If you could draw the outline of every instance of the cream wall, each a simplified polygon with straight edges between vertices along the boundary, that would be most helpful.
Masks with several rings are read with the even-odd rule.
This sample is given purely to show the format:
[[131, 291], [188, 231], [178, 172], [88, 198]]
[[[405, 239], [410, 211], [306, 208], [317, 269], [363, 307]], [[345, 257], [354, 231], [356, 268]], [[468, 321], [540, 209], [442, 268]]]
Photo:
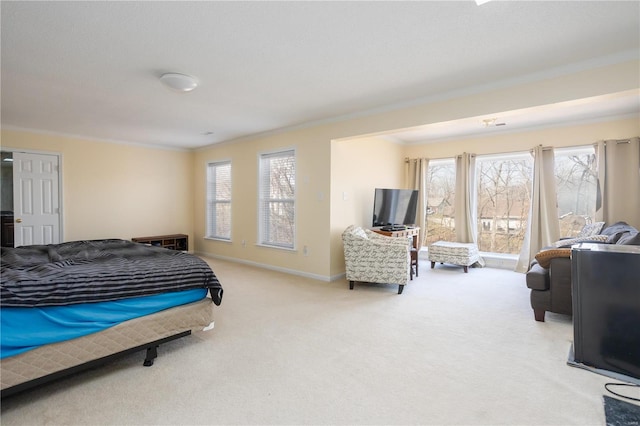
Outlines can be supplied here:
[[[636, 89], [640, 87], [640, 61], [635, 60], [572, 73], [563, 71], [547, 78], [539, 75], [431, 99], [424, 99], [405, 107], [358, 114], [349, 118], [257, 136], [212, 146], [192, 152], [169, 151], [21, 132], [2, 131], [2, 145], [6, 147], [59, 152], [63, 153], [65, 239], [116, 237], [128, 238], [141, 235], [178, 232], [190, 234], [190, 247], [198, 252], [326, 280], [339, 276], [343, 271], [341, 231], [350, 222], [367, 223], [367, 211], [372, 207], [372, 192], [366, 186], [399, 186], [399, 175], [404, 176], [404, 157], [426, 156], [432, 158], [441, 158], [467, 151], [479, 154], [528, 149], [537, 144], [570, 145], [588, 143], [604, 138], [633, 136], [639, 134], [637, 120], [542, 130], [533, 132], [421, 146], [401, 146], [373, 137], [386, 132], [433, 123]], [[257, 230], [257, 175], [258, 155], [262, 152], [295, 147], [297, 158], [297, 223], [296, 250], [281, 250], [256, 246]], [[233, 209], [232, 242], [205, 240], [205, 169], [207, 161], [231, 160], [233, 169]]]
[[[403, 146], [379, 138], [369, 137], [352, 139], [345, 141], [330, 141], [327, 133], [313, 129], [301, 129], [260, 139], [220, 145], [197, 151], [194, 159], [195, 181], [195, 235], [195, 247], [197, 252], [326, 280], [345, 272], [342, 251], [330, 250], [331, 244], [350, 223], [368, 225], [371, 221], [374, 187], [402, 187], [404, 178]], [[297, 230], [295, 250], [275, 249], [257, 245], [257, 181], [258, 156], [263, 152], [291, 148], [296, 148], [297, 166]], [[211, 161], [232, 160], [232, 242], [205, 239], [206, 164]], [[302, 250], [307, 245], [307, 256]]]
[[[380, 138], [367, 137], [346, 140], [332, 141], [331, 158], [331, 221], [330, 226], [332, 239], [341, 242], [341, 235], [345, 228], [352, 224], [367, 227], [371, 226], [375, 188], [404, 188], [405, 173], [403, 151], [404, 147], [399, 144], [390, 142]], [[331, 276], [334, 277], [344, 273], [345, 268], [343, 252], [336, 249], [331, 252]]]
[[[540, 75], [518, 81], [502, 82], [497, 85], [438, 99], [425, 100], [405, 107], [358, 115], [339, 121], [330, 121], [312, 126], [284, 131], [278, 134], [250, 137], [245, 140], [211, 147], [198, 151], [194, 166], [196, 170], [196, 209], [195, 230], [197, 251], [325, 279], [335, 278], [344, 272], [340, 233], [347, 222], [366, 221], [366, 211], [372, 202], [359, 193], [362, 176], [372, 176], [377, 170], [371, 164], [372, 158], [367, 154], [381, 148], [396, 150], [373, 137], [390, 131], [437, 122], [482, 115], [640, 88], [640, 62], [636, 60], [573, 73], [564, 72], [545, 79]], [[298, 148], [298, 246], [309, 245], [309, 256], [304, 256], [300, 251], [288, 252], [255, 246], [256, 226], [256, 179], [257, 155], [262, 150], [291, 147]], [[232, 158], [234, 162], [234, 213], [233, 237], [234, 241], [230, 243], [203, 240], [204, 232], [204, 164], [207, 160]], [[470, 146], [475, 152], [530, 149], [532, 139], [523, 139], [521, 143], [501, 138], [497, 141], [462, 141], [458, 147], [433, 147], [432, 158], [456, 154]], [[415, 156], [426, 148], [411, 146], [398, 149], [397, 167], [403, 167], [404, 156]], [[368, 148], [367, 137], [374, 149], [358, 150], [345, 146], [351, 138], [361, 139], [356, 143]], [[379, 186], [394, 186], [398, 175], [392, 172], [386, 185], [380, 181]], [[243, 249], [239, 239], [247, 236], [247, 244]], [[581, 138], [569, 135], [564, 141]], [[392, 158], [386, 157], [385, 164], [393, 163]], [[597, 139], [594, 134], [589, 141]]]
[[62, 154], [62, 204], [64, 241], [87, 239], [114, 238], [129, 239], [133, 237], [162, 234], [185, 233], [193, 240], [193, 193], [190, 189], [193, 181], [192, 152], [157, 149], [122, 144], [99, 142], [68, 137], [18, 131], [2, 130], [2, 149], [48, 152]]
[[[195, 248], [197, 252], [247, 263], [322, 279], [328, 277], [329, 253], [329, 237], [327, 230], [329, 226], [330, 162], [330, 145], [322, 134], [316, 134], [307, 128], [282, 134], [257, 139], [224, 144], [196, 151], [194, 157], [195, 189]], [[264, 152], [294, 148], [296, 153], [296, 233], [294, 250], [271, 248], [258, 245], [257, 191], [259, 155]], [[205, 239], [206, 189], [206, 164], [213, 161], [232, 160], [232, 242]]]
[[640, 135], [640, 120], [637, 116], [632, 118], [608, 120], [595, 123], [550, 128], [482, 137], [478, 137], [435, 143], [418, 144], [405, 146], [404, 155], [410, 158], [426, 157], [431, 159], [448, 158], [467, 152], [481, 155], [521, 151], [527, 151], [538, 145], [558, 147], [566, 147], [592, 144], [599, 140], [616, 139], [622, 139]]
[[317, 126], [318, 130], [326, 131], [332, 139], [387, 133], [393, 130], [406, 129], [416, 126], [477, 116], [500, 113], [506, 111], [626, 91], [640, 88], [640, 61], [636, 60], [573, 73], [565, 73], [545, 79], [541, 76], [531, 76], [518, 81], [498, 82], [492, 87], [476, 88], [437, 98], [416, 101], [414, 105], [358, 116], [348, 120]]

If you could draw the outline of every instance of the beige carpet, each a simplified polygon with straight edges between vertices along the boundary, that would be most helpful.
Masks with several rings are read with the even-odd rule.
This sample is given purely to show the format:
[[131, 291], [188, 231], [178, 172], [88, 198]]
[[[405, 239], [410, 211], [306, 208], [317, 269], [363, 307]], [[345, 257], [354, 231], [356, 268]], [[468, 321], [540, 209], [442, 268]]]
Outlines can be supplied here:
[[2, 401], [1, 425], [72, 424], [76, 425], [201, 424], [430, 424], [605, 425], [603, 404], [604, 384], [612, 379], [566, 365], [572, 334], [571, 318], [547, 313], [547, 323], [534, 322], [523, 274], [497, 269], [471, 269], [467, 275], [459, 268], [438, 265], [434, 271], [423, 261], [419, 276], [397, 296], [397, 286], [357, 284], [351, 292], [346, 281], [326, 283], [218, 260], [209, 260], [225, 288], [223, 304], [217, 308], [215, 329], [162, 345], [154, 367], [141, 367], [144, 353], [135, 354], [99, 368]]

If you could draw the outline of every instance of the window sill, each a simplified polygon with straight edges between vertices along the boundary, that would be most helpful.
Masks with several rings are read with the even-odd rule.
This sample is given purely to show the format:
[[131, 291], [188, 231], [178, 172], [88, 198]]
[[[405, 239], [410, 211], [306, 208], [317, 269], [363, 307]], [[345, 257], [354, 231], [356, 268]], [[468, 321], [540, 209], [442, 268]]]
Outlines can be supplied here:
[[[504, 269], [514, 270], [516, 266], [519, 256], [514, 254], [510, 254], [487, 252], [479, 252], [480, 256], [484, 259], [486, 267]], [[425, 246], [421, 248], [419, 255], [421, 260], [428, 261], [428, 247]]]
[[294, 252], [297, 251], [295, 248], [290, 247], [286, 247], [282, 246], [272, 245], [257, 243], [256, 246], [265, 248], [281, 250]]
[[231, 239], [227, 239], [214, 237], [204, 237], [205, 240], [214, 241], [216, 241], [230, 243], [232, 242]]

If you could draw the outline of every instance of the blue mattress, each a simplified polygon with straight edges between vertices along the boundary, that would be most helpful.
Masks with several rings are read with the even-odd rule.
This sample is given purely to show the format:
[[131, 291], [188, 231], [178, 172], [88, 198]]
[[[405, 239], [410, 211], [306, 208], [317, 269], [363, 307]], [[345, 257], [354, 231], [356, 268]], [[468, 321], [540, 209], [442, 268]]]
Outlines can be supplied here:
[[201, 288], [105, 302], [87, 303], [65, 306], [54, 306], [27, 308], [4, 307], [0, 309], [0, 359], [16, 355], [36, 348], [40, 346], [72, 339], [103, 330], [128, 320], [151, 314], [173, 307], [193, 302], [204, 298], [207, 294], [207, 288]]

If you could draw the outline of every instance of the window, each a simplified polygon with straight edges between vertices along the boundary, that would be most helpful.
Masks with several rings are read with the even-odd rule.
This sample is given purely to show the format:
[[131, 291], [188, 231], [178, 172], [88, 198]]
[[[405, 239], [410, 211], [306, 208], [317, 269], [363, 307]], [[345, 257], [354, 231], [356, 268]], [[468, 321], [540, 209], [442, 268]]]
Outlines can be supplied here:
[[[476, 156], [477, 208], [478, 247], [480, 251], [494, 253], [519, 254], [527, 228], [531, 197], [533, 170], [533, 158], [529, 152]], [[564, 237], [576, 236], [585, 224], [592, 223], [595, 217], [597, 182], [595, 151], [593, 146], [559, 148], [554, 150], [555, 172], [557, 191], [558, 212], [560, 221], [560, 235]], [[454, 159], [430, 160], [426, 178], [427, 198], [426, 221], [427, 225], [426, 244], [431, 244], [439, 240], [456, 241], [454, 216], [456, 171]]]
[[527, 228], [531, 194], [533, 159], [529, 153], [495, 156], [476, 157], [477, 187], [477, 205], [478, 247], [480, 251], [499, 253], [519, 254]]
[[260, 154], [259, 167], [259, 244], [293, 249], [295, 237], [295, 181], [296, 163], [294, 150]]
[[576, 236], [585, 225], [591, 223], [595, 217], [597, 182], [597, 175], [594, 146], [574, 147], [554, 150], [555, 171], [557, 190], [558, 212], [560, 219], [560, 236], [565, 237]]
[[227, 240], [231, 239], [231, 161], [220, 162], [210, 163], [207, 166], [207, 213], [206, 234], [207, 238], [211, 238]]
[[441, 240], [446, 241], [456, 241], [454, 216], [455, 196], [455, 181], [456, 173], [455, 162], [452, 157], [451, 159], [433, 160], [429, 161], [426, 180], [427, 196], [427, 201], [426, 222], [427, 226], [426, 237], [426, 244], [428, 245]]

